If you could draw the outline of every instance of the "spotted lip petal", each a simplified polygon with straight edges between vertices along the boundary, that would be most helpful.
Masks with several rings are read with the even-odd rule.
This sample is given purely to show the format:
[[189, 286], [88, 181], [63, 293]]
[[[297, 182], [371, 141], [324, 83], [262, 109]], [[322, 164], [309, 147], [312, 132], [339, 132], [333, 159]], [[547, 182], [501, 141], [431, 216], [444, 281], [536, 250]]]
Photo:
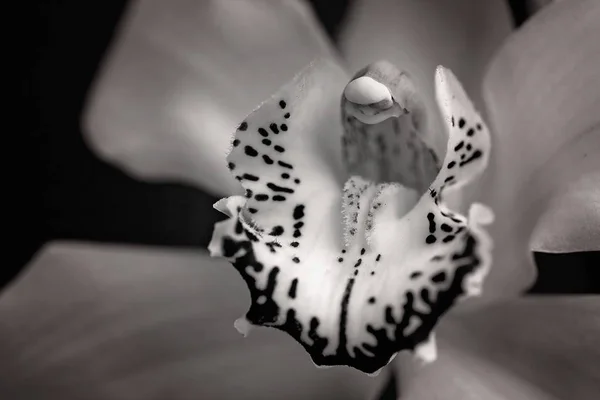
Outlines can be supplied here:
[[251, 291], [251, 306], [245, 317], [251, 324], [274, 327], [286, 332], [303, 346], [317, 365], [347, 365], [367, 373], [379, 372], [400, 350], [412, 350], [426, 361], [436, 356], [432, 330], [440, 317], [460, 298], [479, 293], [481, 282], [490, 266], [491, 243], [481, 226], [491, 222], [491, 212], [483, 205], [473, 205], [467, 217], [452, 212], [443, 204], [442, 193], [461, 187], [484, 169], [487, 163], [490, 143], [488, 130], [451, 72], [439, 68], [436, 81], [442, 112], [447, 117], [450, 133], [447, 156], [439, 174], [425, 194], [412, 200], [406, 197], [407, 189], [396, 183], [374, 183], [359, 177], [351, 177], [341, 189], [341, 131], [331, 107], [337, 107], [344, 84], [342, 70], [327, 62], [316, 62], [243, 121], [235, 136], [232, 150], [228, 157], [233, 172], [248, 192], [246, 197], [236, 196], [222, 200], [215, 206], [231, 218], [217, 224], [209, 248], [211, 255], [227, 258], [239, 272]]

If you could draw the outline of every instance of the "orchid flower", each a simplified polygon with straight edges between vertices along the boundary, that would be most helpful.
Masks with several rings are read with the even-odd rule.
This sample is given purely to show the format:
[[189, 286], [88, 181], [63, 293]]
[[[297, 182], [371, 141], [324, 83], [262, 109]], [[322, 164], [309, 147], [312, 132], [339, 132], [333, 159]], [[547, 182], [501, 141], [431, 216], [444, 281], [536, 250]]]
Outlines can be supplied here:
[[[371, 65], [351, 78], [304, 8], [293, 2], [235, 2], [243, 14], [233, 13], [225, 1], [209, 2], [204, 11], [231, 21], [233, 28], [198, 24], [198, 29], [215, 30], [221, 47], [207, 58], [195, 57], [193, 46], [203, 47], [208, 37], [187, 35], [192, 13], [177, 15], [157, 11], [159, 2], [141, 2], [135, 6], [132, 25], [123, 27], [124, 46], [116, 46], [91, 99], [86, 121], [90, 145], [103, 157], [146, 179], [180, 179], [231, 196], [216, 205], [231, 218], [217, 225], [210, 251], [234, 260], [236, 269], [201, 252], [52, 242], [38, 255], [25, 275], [1, 296], [0, 310], [0, 394], [10, 398], [145, 399], [151, 398], [192, 399], [371, 398], [389, 373], [399, 376], [401, 399], [594, 399], [600, 379], [599, 297], [520, 297], [535, 277], [530, 249], [552, 251], [598, 250], [600, 153], [598, 47], [600, 8], [595, 0], [571, 0], [550, 4], [497, 49], [508, 33], [493, 11], [468, 21], [490, 27], [471, 43], [446, 44], [430, 28], [448, 20], [462, 27], [455, 5], [409, 7], [409, 2], [361, 1], [341, 43], [349, 71]], [[291, 36], [300, 42], [282, 69], [244, 53], [251, 44], [263, 49], [285, 49]], [[234, 325], [244, 332], [250, 323], [276, 326], [289, 332], [258, 328], [245, 338], [232, 327], [251, 303], [250, 312]], [[393, 6], [435, 15], [428, 19], [394, 17]], [[278, 91], [276, 87], [314, 57], [334, 59], [315, 63]], [[404, 26], [417, 42], [413, 48], [397, 45]], [[156, 54], [179, 61], [164, 69], [150, 62]], [[257, 24], [282, 35], [250, 36]], [[233, 72], [218, 81], [201, 78], [219, 76], [216, 64]], [[401, 350], [412, 350], [428, 364], [416, 363]], [[245, 82], [244, 68], [259, 72], [255, 81]], [[277, 93], [242, 121], [242, 117], [272, 93]], [[400, 71], [376, 60], [387, 57]], [[315, 364], [351, 366], [316, 369]], [[229, 172], [252, 192], [244, 192]], [[384, 368], [379, 377], [365, 375]], [[202, 126], [209, 133], [193, 135]], [[432, 44], [430, 53], [420, 47]]]

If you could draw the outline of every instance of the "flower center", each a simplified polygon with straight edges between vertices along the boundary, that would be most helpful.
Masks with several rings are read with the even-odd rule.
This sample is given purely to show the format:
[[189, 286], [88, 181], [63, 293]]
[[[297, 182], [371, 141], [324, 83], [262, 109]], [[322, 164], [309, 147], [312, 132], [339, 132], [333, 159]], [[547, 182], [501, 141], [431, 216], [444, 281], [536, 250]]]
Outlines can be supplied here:
[[425, 111], [422, 101], [408, 75], [387, 62], [381, 61], [370, 65], [363, 70], [345, 87], [342, 99], [342, 118], [344, 133], [342, 138], [344, 163], [349, 176], [358, 175], [365, 179], [377, 183], [398, 183], [407, 188], [415, 190], [419, 195], [424, 193], [440, 171], [437, 155], [422, 139], [425, 127], [424, 121]]

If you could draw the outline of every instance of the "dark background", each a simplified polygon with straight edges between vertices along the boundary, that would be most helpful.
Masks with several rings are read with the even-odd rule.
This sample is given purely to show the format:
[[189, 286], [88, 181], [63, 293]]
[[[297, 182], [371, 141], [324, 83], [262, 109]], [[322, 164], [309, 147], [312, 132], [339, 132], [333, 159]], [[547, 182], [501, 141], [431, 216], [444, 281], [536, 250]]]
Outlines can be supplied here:
[[[90, 241], [205, 248], [210, 238], [213, 223], [221, 217], [211, 208], [216, 198], [198, 189], [183, 185], [145, 183], [129, 177], [117, 169], [99, 160], [84, 143], [80, 125], [80, 116], [85, 97], [109, 42], [128, 2], [121, 0], [91, 2], [78, 0], [28, 2], [20, 23], [23, 42], [18, 42], [25, 64], [20, 89], [19, 130], [5, 133], [9, 137], [8, 156], [17, 160], [17, 165], [7, 171], [10, 183], [4, 196], [8, 201], [8, 256], [2, 264], [0, 288], [14, 279], [44, 242], [55, 239], [70, 239]], [[538, 253], [535, 258], [541, 274], [530, 293], [600, 293], [600, 268], [592, 268], [592, 260], [597, 263], [598, 253], [581, 253], [552, 255]], [[326, 30], [334, 39], [352, 2], [348, 0], [310, 0]], [[510, 1], [516, 27], [522, 24], [533, 11], [524, 1]]]

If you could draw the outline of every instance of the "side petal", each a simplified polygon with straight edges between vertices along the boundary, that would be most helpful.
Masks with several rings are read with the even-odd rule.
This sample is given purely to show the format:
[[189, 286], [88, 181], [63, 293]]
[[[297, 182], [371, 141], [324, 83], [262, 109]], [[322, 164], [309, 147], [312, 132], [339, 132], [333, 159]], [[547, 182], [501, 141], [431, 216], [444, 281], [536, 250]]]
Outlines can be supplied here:
[[347, 369], [316, 370], [303, 351], [280, 332], [269, 329], [245, 339], [232, 327], [232, 319], [242, 312], [248, 297], [242, 283], [226, 263], [212, 259], [203, 252], [195, 251], [63, 243], [52, 243], [42, 250], [25, 275], [5, 292], [0, 300], [0, 391], [6, 398], [23, 399], [57, 398], [90, 400], [203, 399], [305, 399], [322, 398], [366, 400], [380, 381]]
[[176, 0], [168, 2], [152, 1], [134, 1], [127, 13], [88, 101], [84, 122], [87, 141], [98, 155], [140, 178], [155, 180], [174, 180], [198, 185], [214, 193], [232, 194], [238, 187], [228, 173], [224, 160], [230, 141], [230, 132], [237, 126], [239, 115], [247, 115], [255, 105], [266, 98], [312, 60], [318, 57], [334, 57], [332, 49], [307, 6], [296, 0], [273, 1], [263, 0], [242, 0], [234, 1], [206, 0], [198, 2]]
[[[530, 252], [532, 240], [537, 249], [551, 250], [553, 246], [559, 246], [562, 251], [600, 249], [600, 242], [592, 240], [599, 236], [600, 212], [594, 199], [600, 166], [600, 119], [598, 111], [600, 107], [600, 43], [597, 39], [600, 35], [600, 3], [593, 0], [556, 1], [541, 10], [516, 33], [502, 48], [491, 63], [485, 79], [485, 96], [493, 130], [494, 151], [488, 172], [481, 181], [479, 198], [493, 207], [498, 219], [492, 231], [496, 241], [495, 259], [498, 267], [491, 271], [488, 291], [496, 296], [508, 296], [522, 292], [534, 281], [535, 273]], [[592, 220], [587, 224], [568, 223], [568, 217], [580, 218], [582, 213]], [[543, 245], [533, 234], [537, 225], [545, 228]], [[571, 211], [581, 202], [586, 203], [585, 210]], [[585, 242], [577, 242], [584, 235]], [[571, 239], [565, 244], [565, 236]]]
[[418, 369], [408, 363], [400, 368], [402, 399], [441, 398], [450, 400], [459, 399], [527, 400], [573, 399], [590, 400], [596, 398], [599, 392], [600, 372], [600, 296], [567, 297], [528, 297], [495, 304], [476, 314], [445, 320], [438, 336], [443, 344], [439, 362]]
[[462, 0], [447, 1], [443, 0], [416, 1], [410, 0], [356, 0], [350, 10], [347, 23], [340, 35], [342, 52], [352, 70], [357, 70], [375, 60], [386, 59], [412, 77], [419, 92], [423, 97], [427, 111], [426, 142], [443, 158], [447, 138], [442, 135], [445, 125], [438, 115], [434, 87], [431, 77], [439, 64], [443, 65], [455, 72], [476, 105], [482, 105], [481, 82], [485, 68], [495, 50], [512, 31], [511, 15], [505, 0], [488, 0], [484, 1]]

